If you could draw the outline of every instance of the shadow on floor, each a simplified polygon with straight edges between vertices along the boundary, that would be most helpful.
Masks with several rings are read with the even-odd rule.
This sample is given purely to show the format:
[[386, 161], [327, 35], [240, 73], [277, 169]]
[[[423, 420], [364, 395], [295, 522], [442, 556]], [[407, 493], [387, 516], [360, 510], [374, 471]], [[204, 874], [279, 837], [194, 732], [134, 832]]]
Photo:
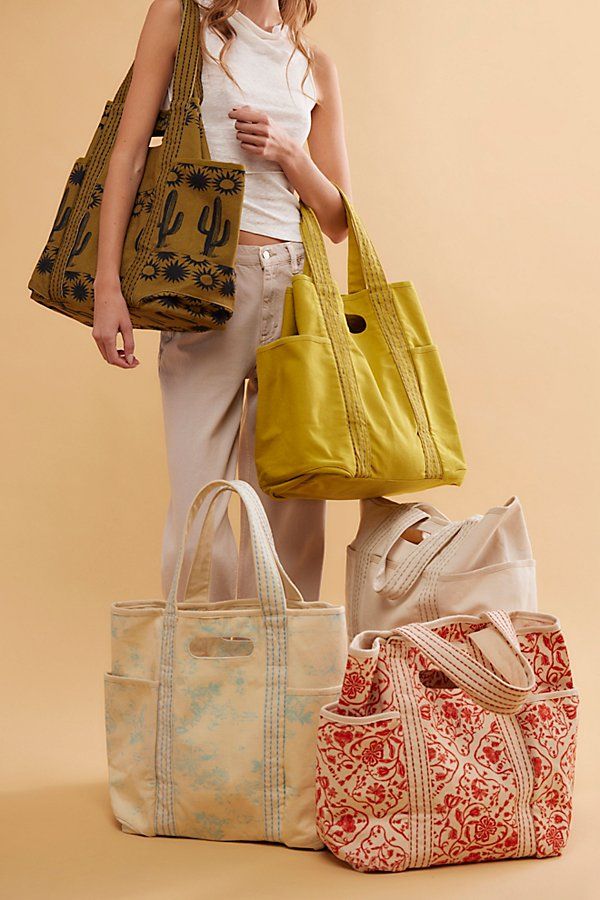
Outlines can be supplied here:
[[270, 844], [212, 842], [174, 838], [149, 838], [123, 833], [112, 816], [106, 784], [100, 782], [49, 786], [2, 795], [0, 834], [0, 896], [16, 900], [174, 900], [206, 900], [212, 896], [227, 900], [338, 900], [364, 900], [366, 890], [370, 900], [397, 899], [399, 890], [418, 893], [439, 892], [447, 900], [473, 900], [485, 895], [487, 900], [503, 900], [511, 895], [554, 900], [568, 896], [583, 900], [594, 897], [595, 861], [595, 797], [581, 792], [571, 841], [564, 857], [552, 860], [521, 860], [491, 864], [446, 867], [391, 875], [369, 876], [354, 872], [324, 851], [298, 851]]

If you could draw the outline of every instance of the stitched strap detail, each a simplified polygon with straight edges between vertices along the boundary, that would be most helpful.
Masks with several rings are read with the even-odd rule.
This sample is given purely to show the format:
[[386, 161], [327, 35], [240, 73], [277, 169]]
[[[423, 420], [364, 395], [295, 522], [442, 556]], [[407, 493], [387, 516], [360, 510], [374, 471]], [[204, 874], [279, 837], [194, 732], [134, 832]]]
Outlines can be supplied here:
[[390, 673], [392, 678], [402, 725], [402, 735], [405, 754], [409, 801], [409, 827], [410, 827], [408, 868], [423, 868], [430, 865], [433, 851], [433, 806], [429, 765], [426, 740], [419, 714], [419, 707], [410, 668], [402, 653], [402, 649], [397, 642], [387, 641], [387, 648]]
[[328, 337], [330, 341], [345, 407], [346, 414], [355, 460], [354, 478], [368, 478], [371, 473], [371, 446], [366, 414], [360, 393], [357, 376], [352, 359], [350, 335], [346, 323], [342, 298], [331, 274], [321, 230], [313, 210], [301, 203], [302, 214], [301, 221], [302, 238], [305, 248], [305, 266], [309, 267], [318, 297]]
[[457, 552], [467, 536], [477, 526], [477, 518], [470, 520], [465, 520], [461, 529], [451, 542], [447, 544], [439, 554], [428, 567], [424, 575], [423, 585], [419, 598], [420, 621], [436, 620], [440, 615], [437, 599], [437, 591], [439, 578]]
[[155, 830], [158, 835], [177, 836], [174, 804], [174, 788], [172, 768], [173, 712], [173, 670], [176, 618], [176, 614], [166, 611], [163, 617], [159, 674], [159, 682], [155, 773], [156, 791], [155, 820]]
[[458, 535], [465, 524], [461, 521], [452, 523], [413, 547], [410, 552], [389, 575], [386, 580], [383, 576], [375, 582], [375, 589], [384, 596], [395, 599], [405, 594], [412, 589], [429, 564]]
[[177, 835], [174, 802], [174, 783], [172, 767], [174, 650], [177, 615], [177, 600], [185, 547], [190, 530], [204, 500], [210, 495], [210, 506], [222, 491], [237, 492], [246, 509], [256, 572], [257, 590], [265, 632], [266, 649], [265, 690], [263, 716], [263, 808], [266, 841], [279, 842], [282, 836], [282, 819], [285, 801], [285, 774], [284, 763], [287, 684], [287, 607], [285, 591], [279, 571], [272, 536], [266, 515], [253, 488], [245, 482], [220, 480], [209, 483], [197, 493], [189, 508], [164, 616], [161, 648], [156, 765], [157, 804], [155, 813], [156, 833], [168, 835]]
[[[194, 0], [182, 0], [182, 19], [180, 37], [174, 66], [173, 101], [161, 148], [161, 165], [157, 185], [162, 192], [144, 229], [144, 237], [153, 235], [166, 186], [165, 178], [180, 147], [184, 130], [195, 129], [202, 151], [209, 158], [204, 128], [187, 121], [188, 106], [194, 87], [199, 104], [202, 98], [201, 77], [201, 59], [198, 36], [200, 12]], [[92, 193], [106, 168], [116, 137], [133, 72], [132, 63], [112, 102], [106, 104], [102, 119], [93, 136], [85, 156], [86, 168], [50, 277], [49, 290], [52, 297], [61, 297], [62, 283], [72, 249], [84, 234], [87, 221], [86, 216]], [[129, 298], [143, 266], [147, 263], [146, 255], [140, 249], [122, 280], [122, 292]]]
[[360, 616], [362, 597], [362, 593], [366, 586], [369, 570], [371, 555], [377, 551], [379, 541], [385, 539], [389, 530], [389, 519], [385, 518], [380, 524], [355, 551], [356, 557], [351, 593], [347, 600], [347, 611], [349, 632], [352, 637], [362, 630]]
[[[215, 532], [216, 497], [230, 489], [222, 486], [214, 492], [202, 526], [194, 559], [191, 565], [185, 591], [181, 599], [187, 602], [209, 605], [209, 595], [212, 549]], [[260, 522], [265, 536], [270, 543], [271, 551], [283, 583], [287, 599], [295, 600], [303, 605], [305, 602], [299, 589], [289, 577], [280, 560], [274, 543], [269, 523], [264, 508], [255, 494], [247, 494], [245, 503], [242, 510], [249, 504], [252, 506], [254, 513]], [[246, 483], [234, 481], [243, 489]]]
[[366, 231], [348, 198], [338, 186], [345, 206], [349, 225], [353, 231], [371, 303], [376, 313], [379, 326], [400, 375], [412, 409], [424, 458], [425, 478], [435, 479], [443, 477], [443, 468], [440, 456], [432, 434], [420, 387], [403, 324], [397, 313], [396, 303], [375, 249]]
[[[485, 667], [473, 656], [443, 638], [425, 625], [418, 623], [403, 626], [397, 629], [397, 634], [406, 637], [422, 650], [442, 671], [484, 708], [496, 713], [513, 714], [519, 710], [535, 686], [535, 677], [530, 665], [520, 649], [517, 651], [513, 642], [518, 646], [518, 639], [507, 614], [485, 613], [480, 617], [487, 620], [503, 636], [513, 651], [523, 674], [524, 685], [508, 682]], [[509, 641], [502, 630], [508, 626], [509, 631], [513, 633]]]
[[[187, 119], [188, 105], [195, 82], [200, 78], [201, 57], [199, 39], [200, 12], [195, 0], [183, 0], [184, 6], [181, 36], [176, 57], [173, 90], [173, 96], [168, 123], [161, 146], [160, 166], [156, 182], [156, 197], [145, 225], [138, 252], [134, 256], [122, 281], [122, 291], [127, 296], [131, 296], [142, 271], [152, 252], [155, 233], [163, 206], [165, 193], [168, 189], [167, 176], [178, 156], [186, 129], [197, 129], [197, 125], [189, 123]], [[203, 128], [198, 131], [205, 155], [209, 158]]]
[[534, 776], [531, 762], [521, 729], [515, 716], [498, 716], [497, 721], [504, 738], [506, 749], [510, 759], [515, 781], [515, 797], [518, 821], [518, 841], [515, 855], [520, 858], [534, 856], [536, 852], [536, 843], [535, 830], [531, 808], [531, 802], [534, 786]]

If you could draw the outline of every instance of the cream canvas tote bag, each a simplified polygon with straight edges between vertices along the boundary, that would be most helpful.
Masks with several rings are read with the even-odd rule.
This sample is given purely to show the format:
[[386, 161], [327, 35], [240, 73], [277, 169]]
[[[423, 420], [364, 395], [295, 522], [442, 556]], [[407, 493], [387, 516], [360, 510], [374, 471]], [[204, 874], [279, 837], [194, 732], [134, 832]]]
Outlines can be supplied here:
[[[512, 497], [504, 505], [491, 508], [483, 515], [475, 515], [461, 521], [452, 521], [436, 508], [425, 503], [399, 503], [383, 498], [361, 501], [361, 517], [357, 535], [347, 549], [346, 601], [349, 638], [366, 629], [389, 629], [413, 622], [431, 620], [446, 615], [481, 612], [490, 609], [537, 610], [537, 598], [535, 565], [522, 507], [518, 497]], [[426, 535], [419, 544], [401, 537], [410, 527]]]
[[[279, 842], [298, 848], [322, 848], [315, 826], [315, 767], [316, 733], [320, 708], [339, 695], [347, 654], [344, 608], [323, 602], [305, 602], [279, 562], [265, 511], [252, 487], [243, 481], [214, 481], [199, 492], [190, 507], [168, 600], [122, 600], [112, 604], [112, 668], [105, 676], [106, 731], [112, 808], [124, 831], [137, 834], [181, 836], [218, 840], [251, 840]], [[257, 598], [208, 603], [214, 499], [223, 492], [239, 493], [248, 521], [256, 567]], [[185, 540], [203, 501], [210, 495], [209, 508], [182, 601], [177, 601]]]

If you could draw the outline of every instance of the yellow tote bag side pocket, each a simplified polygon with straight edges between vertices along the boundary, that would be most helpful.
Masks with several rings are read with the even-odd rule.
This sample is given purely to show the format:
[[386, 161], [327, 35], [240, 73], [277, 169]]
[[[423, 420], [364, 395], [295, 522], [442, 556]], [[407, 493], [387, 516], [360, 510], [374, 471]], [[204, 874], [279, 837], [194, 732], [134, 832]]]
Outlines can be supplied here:
[[411, 353], [424, 400], [432, 435], [441, 460], [444, 478], [447, 483], [458, 485], [462, 483], [466, 470], [463, 453], [450, 394], [441, 361], [439, 351], [436, 345], [412, 348]]

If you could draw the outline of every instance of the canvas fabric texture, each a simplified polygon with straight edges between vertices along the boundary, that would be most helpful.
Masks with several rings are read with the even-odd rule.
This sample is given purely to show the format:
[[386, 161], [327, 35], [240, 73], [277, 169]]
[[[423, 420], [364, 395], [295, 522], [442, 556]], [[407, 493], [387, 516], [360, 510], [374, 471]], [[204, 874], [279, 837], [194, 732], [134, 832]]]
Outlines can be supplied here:
[[329, 268], [323, 235], [314, 211], [302, 204], [301, 230], [305, 251], [305, 271], [295, 276], [287, 293], [282, 337], [259, 349], [256, 360], [259, 386], [256, 444], [256, 461], [260, 486], [264, 492], [278, 498], [351, 499], [422, 490], [436, 485], [461, 484], [466, 469], [456, 421], [437, 347], [432, 341], [414, 286], [409, 282], [389, 284], [372, 242], [348, 198], [340, 191], [349, 225], [348, 268], [348, 295], [342, 296]]
[[[483, 515], [474, 515], [462, 520], [452, 521], [438, 509], [426, 503], [397, 503], [384, 497], [361, 501], [359, 526], [355, 538], [347, 548], [346, 567], [346, 612], [350, 640], [363, 629], [390, 629], [417, 621], [425, 621], [456, 614], [472, 614], [495, 609], [535, 611], [537, 607], [536, 569], [522, 505], [518, 497], [511, 497], [503, 505], [492, 507]], [[423, 532], [426, 536], [419, 544], [401, 537], [408, 527]]]
[[357, 870], [397, 872], [430, 866], [561, 854], [567, 842], [570, 829], [575, 765], [578, 693], [574, 687], [564, 637], [556, 617], [537, 613], [493, 611], [476, 616], [455, 616], [404, 626], [391, 632], [363, 632], [352, 641], [341, 698], [322, 709], [318, 735], [317, 770], [317, 820], [319, 835], [334, 854]]
[[[200, 11], [195, 0], [182, 0], [182, 24], [174, 67], [173, 101], [169, 109], [160, 111], [151, 137], [162, 138], [162, 144], [149, 146], [144, 172], [135, 198], [123, 246], [121, 266], [121, 288], [134, 327], [142, 329], [196, 331], [224, 327], [233, 313], [235, 293], [235, 259], [244, 191], [245, 168], [242, 164], [211, 160], [201, 117], [202, 89], [199, 31]], [[133, 72], [133, 63], [112, 101], [108, 101], [85, 155], [77, 159], [71, 168], [48, 240], [28, 282], [32, 300], [92, 327], [101, 201], [110, 159]]]
[[[243, 481], [212, 481], [198, 493], [189, 510], [186, 532], [204, 500], [210, 504], [183, 601], [177, 603], [181, 553], [168, 600], [123, 600], [112, 604], [112, 667], [105, 675], [106, 730], [112, 810], [124, 831], [138, 834], [179, 836], [215, 840], [277, 841], [291, 847], [320, 849], [323, 845], [315, 830], [315, 742], [320, 707], [338, 697], [347, 656], [344, 609], [324, 602], [305, 602], [279, 561], [264, 511], [253, 489]], [[237, 492], [247, 515], [256, 568], [257, 598], [208, 603], [214, 518], [212, 505], [222, 492]]]

